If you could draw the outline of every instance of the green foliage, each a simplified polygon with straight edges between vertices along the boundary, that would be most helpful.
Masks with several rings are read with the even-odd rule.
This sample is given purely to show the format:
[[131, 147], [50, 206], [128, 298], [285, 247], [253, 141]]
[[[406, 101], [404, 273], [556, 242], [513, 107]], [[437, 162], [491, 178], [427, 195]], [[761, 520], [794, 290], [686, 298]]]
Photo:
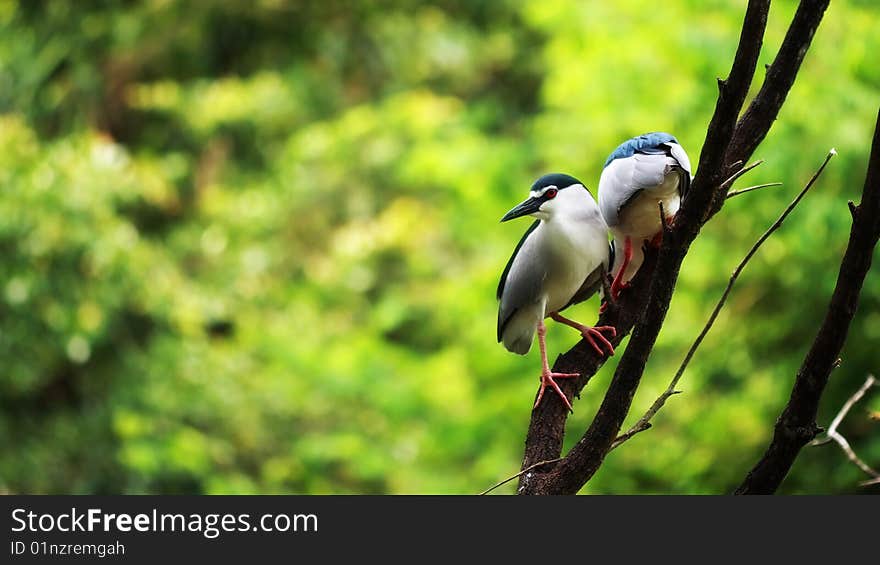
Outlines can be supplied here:
[[[520, 359], [495, 343], [496, 280], [526, 223], [497, 224], [540, 172], [568, 171], [595, 187], [604, 157], [623, 139], [650, 130], [674, 131], [696, 162], [716, 94], [715, 77], [727, 73], [738, 36], [742, 7], [735, 3], [677, 0], [648, 11], [643, 2], [386, 2], [0, 1], [0, 442], [0, 490], [19, 492], [383, 493], [476, 492], [516, 471], [537, 379], [537, 350]], [[780, 180], [786, 185], [738, 197], [706, 227], [685, 264], [670, 314], [635, 401], [633, 419], [660, 393], [708, 314], [735, 264], [834, 146], [840, 153], [808, 199], [753, 260], [674, 397], [655, 420], [655, 427], [611, 455], [587, 492], [729, 492], [761, 452], [830, 295], [850, 225], [846, 202], [861, 190], [880, 85], [874, 54], [880, 49], [880, 12], [869, 2], [834, 2], [779, 119], [755, 156], [767, 161], [740, 184]], [[880, 292], [872, 272], [843, 357], [823, 403], [820, 423], [826, 423], [869, 371], [880, 370], [873, 345], [880, 339]], [[860, 473], [832, 448], [807, 449], [783, 487], [786, 492], [855, 492]], [[866, 461], [880, 463], [880, 430], [864, 410], [880, 410], [877, 397], [854, 410], [842, 430]], [[612, 359], [586, 390], [569, 425], [571, 442], [591, 419], [616, 363]], [[795, 6], [790, 0], [773, 10], [761, 63], [770, 63]], [[561, 352], [576, 341], [570, 329], [551, 328], [550, 352]], [[585, 322], [595, 316], [596, 300], [572, 309]]]

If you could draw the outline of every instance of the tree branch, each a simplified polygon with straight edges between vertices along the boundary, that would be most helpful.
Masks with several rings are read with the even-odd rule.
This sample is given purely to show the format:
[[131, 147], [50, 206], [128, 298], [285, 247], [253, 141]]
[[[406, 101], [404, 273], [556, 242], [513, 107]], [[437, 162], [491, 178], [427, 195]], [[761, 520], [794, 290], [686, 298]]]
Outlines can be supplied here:
[[779, 182], [774, 182], [770, 183], [765, 183], [748, 187], [741, 189], [729, 191], [726, 195], [727, 199], [743, 194], [756, 190], [765, 188], [770, 187], [782, 186], [783, 183]]
[[831, 0], [801, 0], [776, 57], [768, 69], [762, 87], [737, 124], [734, 138], [727, 151], [727, 161], [745, 160], [751, 155], [767, 134], [793, 85], [801, 64], [809, 48], [815, 33]]
[[[542, 402], [532, 411], [530, 425], [527, 432], [525, 453], [521, 468], [525, 470], [539, 462], [559, 459], [562, 451], [565, 426], [569, 412], [561, 402]], [[609, 302], [605, 312], [601, 314], [596, 325], [609, 325], [616, 328], [616, 335], [608, 340], [616, 347], [629, 333], [646, 302], [649, 283], [657, 255], [655, 250], [650, 249], [646, 251], [644, 265], [632, 280], [629, 291], [621, 294], [616, 303]], [[558, 382], [559, 386], [569, 398], [577, 396], [608, 358], [604, 356], [600, 357], [584, 339], [571, 349], [558, 357], [553, 365], [553, 372], [577, 372], [582, 375], [575, 379], [565, 379]]]
[[486, 495], [507, 483], [519, 477], [525, 473], [535, 468], [557, 462], [562, 458], [557, 458], [551, 460], [543, 461], [533, 464], [523, 469], [519, 472], [499, 482], [479, 493], [480, 496]]
[[[638, 313], [633, 336], [619, 363], [609, 388], [591, 425], [569, 454], [547, 472], [529, 472], [521, 475], [519, 493], [529, 494], [576, 493], [600, 466], [623, 422], [666, 314], [680, 267], [691, 243], [708, 217], [715, 195], [725, 178], [724, 157], [753, 76], [761, 46], [769, 8], [769, 0], [750, 0], [744, 20], [739, 44], [728, 80], [719, 80], [719, 96], [701, 153], [697, 174], [676, 218], [674, 227], [664, 235], [656, 267], [647, 290], [648, 302]], [[532, 434], [536, 419], [533, 413], [526, 449], [524, 468], [533, 461], [529, 453], [542, 449], [530, 443], [528, 439], [546, 434]], [[564, 418], [562, 427], [550, 431], [551, 439], [561, 446]], [[641, 294], [645, 289], [634, 286], [626, 294]], [[647, 268], [643, 263], [638, 275], [646, 275]], [[553, 458], [558, 452], [536, 460]], [[554, 365], [554, 371], [563, 371]], [[618, 328], [618, 336], [624, 333]]]
[[836, 433], [839, 426], [851, 409], [858, 401], [862, 399], [870, 388], [879, 383], [873, 375], [869, 375], [863, 384], [844, 404], [829, 426], [825, 438], [815, 439], [809, 443], [812, 446], [818, 446], [826, 444], [833, 440], [831, 436]]
[[832, 157], [837, 153], [832, 148], [821, 165], [809, 180], [805, 186], [778, 218], [753, 245], [732, 273], [722, 295], [706, 323], [687, 353], [684, 359], [667, 387], [638, 421], [626, 432], [615, 439], [611, 446], [611, 451], [635, 435], [646, 430], [651, 426], [650, 421], [663, 406], [668, 398], [675, 394], [680, 393], [676, 387], [694, 354], [711, 328], [724, 305], [736, 281], [746, 265], [764, 242], [778, 229], [814, 184]]
[[862, 471], [874, 480], [880, 480], [880, 473], [872, 468], [859, 458], [851, 447], [846, 439], [838, 431], [838, 427], [854, 405], [866, 395], [869, 389], [878, 385], [878, 381], [870, 374], [861, 387], [846, 401], [841, 409], [832, 421], [826, 433], [826, 438], [816, 439], [809, 443], [812, 447], [826, 444], [832, 441], [836, 442], [850, 461]]
[[[735, 181], [748, 172], [752, 170], [765, 162], [763, 160], [759, 160], [753, 163], [752, 163], [747, 166], [740, 168], [732, 175], [728, 179], [723, 182], [720, 188], [726, 189], [732, 185]], [[729, 193], [728, 193], [726, 197], [729, 197]]]
[[773, 438], [763, 456], [751, 470], [736, 491], [737, 494], [769, 494], [775, 492], [787, 474], [803, 446], [814, 438], [818, 431], [816, 417], [819, 401], [845, 341], [852, 320], [855, 314], [863, 282], [870, 268], [873, 252], [880, 235], [880, 114], [879, 112], [860, 205], [850, 207], [853, 218], [849, 241], [841, 265], [836, 285], [825, 318], [799, 371], [788, 403], [776, 423]]

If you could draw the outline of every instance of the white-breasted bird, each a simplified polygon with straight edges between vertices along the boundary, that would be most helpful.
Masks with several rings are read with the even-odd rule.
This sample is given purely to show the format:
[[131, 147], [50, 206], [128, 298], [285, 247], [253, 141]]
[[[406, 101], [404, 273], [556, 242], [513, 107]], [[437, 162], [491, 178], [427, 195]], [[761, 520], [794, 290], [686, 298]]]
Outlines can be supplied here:
[[605, 355], [600, 344], [613, 354], [613, 346], [600, 332], [606, 331], [615, 336], [615, 328], [608, 326], [590, 327], [561, 316], [560, 312], [569, 306], [588, 299], [601, 288], [611, 260], [607, 228], [599, 209], [588, 189], [577, 179], [565, 174], [548, 174], [538, 179], [531, 187], [529, 198], [511, 210], [502, 218], [502, 222], [527, 215], [538, 218], [528, 229], [516, 247], [502, 274], [496, 295], [500, 302], [497, 323], [497, 338], [509, 351], [524, 355], [530, 350], [534, 335], [537, 330], [542, 365], [540, 377], [541, 384], [535, 407], [539, 404], [547, 386], [552, 387], [571, 411], [571, 404], [554, 379], [579, 376], [575, 374], [551, 372], [547, 358], [544, 319], [548, 317], [578, 330], [600, 355]]
[[691, 179], [691, 167], [689, 157], [673, 135], [662, 132], [652, 132], [627, 140], [616, 148], [607, 159], [600, 177], [598, 192], [599, 207], [613, 237], [614, 247], [618, 252], [611, 270], [614, 280], [611, 286], [612, 298], [616, 298], [621, 289], [625, 287], [635, 274], [644, 260], [643, 243], [646, 239], [657, 245], [662, 232], [659, 203], [663, 203], [664, 215], [671, 221], [679, 208], [681, 199], [687, 192]]

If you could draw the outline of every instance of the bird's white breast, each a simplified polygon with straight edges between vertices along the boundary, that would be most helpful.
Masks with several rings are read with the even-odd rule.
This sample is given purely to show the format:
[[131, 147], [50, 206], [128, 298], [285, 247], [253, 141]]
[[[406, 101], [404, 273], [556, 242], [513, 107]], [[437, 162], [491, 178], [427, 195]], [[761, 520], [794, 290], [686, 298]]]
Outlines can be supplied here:
[[547, 258], [548, 271], [543, 289], [546, 299], [544, 316], [558, 310], [566, 305], [580, 288], [590, 273], [608, 259], [608, 242], [604, 224], [597, 209], [592, 214], [591, 221], [584, 221], [585, 218], [564, 218], [543, 222], [541, 226], [540, 243]]

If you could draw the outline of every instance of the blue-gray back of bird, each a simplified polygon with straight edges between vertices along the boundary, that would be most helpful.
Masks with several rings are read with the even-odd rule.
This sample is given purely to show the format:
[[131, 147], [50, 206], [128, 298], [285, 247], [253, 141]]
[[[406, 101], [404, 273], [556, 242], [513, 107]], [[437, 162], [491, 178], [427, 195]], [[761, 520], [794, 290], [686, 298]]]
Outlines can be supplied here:
[[534, 183], [530, 191], [529, 198], [505, 215], [503, 221], [527, 215], [538, 218], [525, 233], [507, 264], [498, 286], [497, 297], [500, 301], [497, 325], [497, 338], [510, 351], [520, 354], [529, 352], [538, 323], [549, 315], [563, 310], [571, 305], [587, 299], [602, 288], [602, 278], [609, 268], [610, 252], [607, 228], [598, 206], [587, 188], [578, 180], [568, 175], [554, 174], [543, 176]]

